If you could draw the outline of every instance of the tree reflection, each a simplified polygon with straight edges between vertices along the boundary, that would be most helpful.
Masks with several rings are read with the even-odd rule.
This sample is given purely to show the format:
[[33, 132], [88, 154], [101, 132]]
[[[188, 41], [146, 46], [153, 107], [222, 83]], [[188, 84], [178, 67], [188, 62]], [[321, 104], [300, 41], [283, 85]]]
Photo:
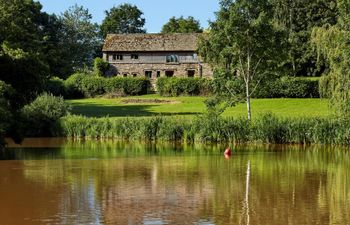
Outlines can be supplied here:
[[[235, 155], [229, 160], [225, 160], [221, 153], [222, 146], [192, 146], [173, 144], [133, 143], [84, 141], [86, 142], [68, 142], [53, 154], [49, 153], [39, 154], [39, 160], [10, 161], [0, 164], [0, 171], [2, 175], [0, 179], [0, 209], [0, 223], [5, 220], [9, 224], [20, 224], [18, 217], [31, 215], [33, 221], [47, 221], [66, 224], [145, 224], [149, 223], [166, 224], [281, 224], [347, 224], [350, 220], [350, 159], [348, 150], [314, 147], [307, 149], [296, 146], [285, 147], [281, 146], [237, 146]], [[7, 196], [17, 196], [19, 189], [13, 187], [21, 187], [21, 190], [41, 190], [14, 199], [27, 206], [22, 208], [14, 205]], [[35, 158], [35, 150], [26, 151], [22, 149], [19, 155], [10, 155], [17, 159], [26, 157]], [[11, 210], [17, 210], [17, 220], [11, 217]], [[32, 203], [36, 208], [29, 213]]]

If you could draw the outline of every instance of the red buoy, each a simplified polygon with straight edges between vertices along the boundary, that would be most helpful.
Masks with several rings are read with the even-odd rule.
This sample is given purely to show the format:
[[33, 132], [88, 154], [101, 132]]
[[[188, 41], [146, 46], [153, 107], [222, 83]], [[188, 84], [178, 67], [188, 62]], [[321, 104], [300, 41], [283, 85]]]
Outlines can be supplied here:
[[228, 147], [229, 148], [225, 149], [224, 155], [225, 155], [226, 158], [227, 156], [230, 157], [232, 153], [231, 149]]

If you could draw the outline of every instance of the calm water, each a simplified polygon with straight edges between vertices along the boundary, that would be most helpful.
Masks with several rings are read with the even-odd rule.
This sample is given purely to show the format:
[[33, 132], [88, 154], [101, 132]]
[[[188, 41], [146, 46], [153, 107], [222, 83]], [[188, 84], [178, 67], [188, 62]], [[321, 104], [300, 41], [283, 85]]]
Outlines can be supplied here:
[[77, 142], [54, 139], [40, 140], [27, 140], [24, 146], [12, 146], [0, 153], [0, 225], [50, 224], [83, 224], [158, 225], [167, 224], [176, 225], [199, 224], [203, 225], [250, 224], [259, 225], [310, 224], [314, 225], [333, 224], [350, 225], [350, 151], [346, 149], [319, 147], [304, 148], [297, 146], [237, 146], [231, 159], [225, 159], [222, 154], [224, 146], [187, 146], [171, 144], [158, 144], [122, 143], [109, 141], [99, 142], [95, 141]]

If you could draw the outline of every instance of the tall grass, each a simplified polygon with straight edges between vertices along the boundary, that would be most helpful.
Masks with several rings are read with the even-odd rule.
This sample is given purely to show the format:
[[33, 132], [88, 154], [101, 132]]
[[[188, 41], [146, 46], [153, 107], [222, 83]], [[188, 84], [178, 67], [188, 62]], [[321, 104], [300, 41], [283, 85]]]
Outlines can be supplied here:
[[230, 118], [203, 116], [198, 117], [192, 120], [181, 117], [121, 118], [90, 118], [79, 116], [69, 116], [62, 118], [59, 125], [60, 130], [56, 132], [63, 136], [78, 138], [107, 138], [131, 140], [143, 140], [152, 141], [156, 140], [167, 141], [177, 141], [190, 143], [195, 142], [202, 142], [215, 143], [222, 142], [245, 143], [250, 142], [284, 144], [282, 143], [314, 144], [350, 145], [350, 119], [330, 117], [326, 118], [279, 118], [272, 114], [265, 114], [250, 122], [243, 118]]

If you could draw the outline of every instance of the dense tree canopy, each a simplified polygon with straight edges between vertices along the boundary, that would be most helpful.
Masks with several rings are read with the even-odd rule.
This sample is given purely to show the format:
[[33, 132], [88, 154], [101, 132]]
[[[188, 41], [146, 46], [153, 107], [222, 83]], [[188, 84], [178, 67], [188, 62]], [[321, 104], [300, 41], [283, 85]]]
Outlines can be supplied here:
[[145, 19], [141, 16], [143, 16], [143, 12], [139, 10], [136, 6], [129, 4], [122, 4], [117, 7], [112, 7], [109, 11], [105, 11], [106, 16], [102, 23], [101, 28], [101, 32], [104, 38], [109, 33], [125, 34], [134, 33], [144, 33], [147, 31], [143, 28], [145, 24]]
[[237, 98], [240, 90], [234, 87], [240, 80], [245, 87], [245, 95], [248, 111], [248, 119], [251, 119], [250, 104], [250, 98], [260, 81], [267, 76], [273, 74], [283, 54], [284, 32], [280, 31], [275, 27], [272, 18], [272, 6], [267, 0], [226, 0], [221, 2], [221, 8], [217, 15], [216, 21], [210, 24], [211, 28], [208, 39], [202, 41], [199, 49], [200, 53], [206, 61], [212, 63], [218, 71], [218, 67], [223, 72], [221, 76], [217, 74], [216, 80], [221, 81], [218, 90], [221, 88], [220, 94], [232, 96], [230, 98]]
[[338, 11], [336, 5], [337, 0], [271, 0], [274, 7], [274, 17], [277, 24], [283, 27], [288, 31], [289, 53], [289, 58], [285, 63], [289, 71], [288, 74], [299, 76], [318, 76], [322, 74], [326, 66], [323, 61], [319, 60], [317, 63], [317, 55], [311, 43], [311, 34], [313, 27], [318, 26], [320, 27], [327, 24], [332, 25], [336, 23]]
[[75, 5], [71, 7], [61, 15], [59, 17], [59, 21], [62, 29], [58, 30], [60, 37], [60, 53], [61, 65], [64, 69], [63, 73], [63, 77], [65, 77], [80, 69], [93, 65], [93, 60], [96, 52], [101, 45], [102, 41], [99, 35], [99, 29], [98, 25], [91, 22], [93, 16], [89, 13], [88, 9], [85, 9], [81, 6]]
[[8, 85], [4, 82], [0, 80], [0, 151], [3, 144], [3, 137], [5, 133], [6, 130], [8, 130], [11, 124], [12, 119], [11, 110], [11, 106], [9, 100], [8, 100], [11, 94], [13, 94], [13, 91], [10, 85]]
[[203, 30], [200, 26], [200, 25], [199, 21], [190, 16], [188, 18], [184, 18], [182, 15], [180, 18], [176, 18], [174, 17], [170, 18], [168, 22], [162, 27], [162, 29], [161, 33], [201, 33], [204, 31]]
[[338, 112], [347, 116], [350, 114], [350, 0], [338, 0], [338, 8], [340, 13], [337, 24], [333, 26], [327, 26], [315, 28], [313, 32], [312, 41], [317, 47], [319, 55], [325, 56], [330, 66], [329, 73], [322, 78], [321, 87], [321, 91], [324, 96], [330, 98], [332, 105], [336, 108]]
[[52, 50], [52, 41], [53, 37], [48, 25], [53, 24], [54, 18], [41, 11], [42, 6], [37, 2], [30, 0], [0, 0], [0, 79], [13, 87], [17, 92], [17, 100], [13, 102], [20, 105], [29, 101], [35, 97], [36, 93], [42, 89], [44, 84], [50, 73], [50, 68], [49, 61], [46, 53]]

